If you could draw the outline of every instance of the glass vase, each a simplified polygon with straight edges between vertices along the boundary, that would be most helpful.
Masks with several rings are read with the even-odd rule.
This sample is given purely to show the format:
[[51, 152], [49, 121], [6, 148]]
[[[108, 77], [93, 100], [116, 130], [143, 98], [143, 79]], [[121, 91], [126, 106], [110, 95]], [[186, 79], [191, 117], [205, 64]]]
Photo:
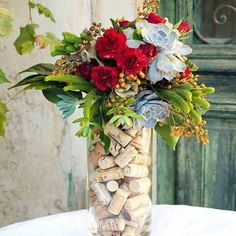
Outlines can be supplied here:
[[143, 236], [150, 235], [151, 223], [151, 207], [152, 205], [150, 197], [151, 187], [151, 151], [150, 147], [151, 139], [151, 129], [144, 128], [140, 129], [132, 128], [126, 129], [122, 128], [118, 128], [112, 125], [106, 126], [106, 131], [111, 141], [107, 154], [104, 149], [104, 145], [98, 138], [89, 145], [88, 165], [89, 169], [88, 174], [89, 217], [89, 231], [88, 235], [93, 236]]

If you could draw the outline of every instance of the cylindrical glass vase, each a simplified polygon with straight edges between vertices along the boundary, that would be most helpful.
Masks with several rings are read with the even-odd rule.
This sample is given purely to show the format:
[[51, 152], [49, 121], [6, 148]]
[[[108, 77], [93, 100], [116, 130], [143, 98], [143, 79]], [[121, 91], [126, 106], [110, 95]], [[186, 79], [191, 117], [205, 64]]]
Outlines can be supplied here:
[[88, 235], [93, 236], [143, 236], [150, 235], [151, 217], [151, 207], [152, 205], [150, 197], [151, 185], [151, 157], [150, 153], [151, 133], [151, 129], [144, 128], [140, 129], [131, 128], [127, 129], [118, 128], [112, 125], [106, 126], [106, 131], [111, 140], [109, 151], [105, 152], [103, 143], [98, 139], [92, 143], [89, 148], [89, 155], [88, 159], [89, 169], [88, 179], [89, 203], [89, 231]]

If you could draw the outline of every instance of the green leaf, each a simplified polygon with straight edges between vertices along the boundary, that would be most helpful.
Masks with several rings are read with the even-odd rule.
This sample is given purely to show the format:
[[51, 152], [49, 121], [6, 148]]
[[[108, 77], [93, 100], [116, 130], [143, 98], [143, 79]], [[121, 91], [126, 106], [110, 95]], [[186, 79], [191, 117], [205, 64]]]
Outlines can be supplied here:
[[106, 153], [108, 152], [110, 145], [111, 141], [108, 135], [107, 135], [102, 131], [101, 131], [99, 136], [101, 140], [104, 144], [104, 148]]
[[110, 20], [112, 24], [113, 28], [119, 31], [120, 30], [120, 26], [119, 25], [114, 19], [110, 19]]
[[47, 32], [46, 35], [38, 35], [37, 37], [37, 41], [39, 45], [40, 48], [44, 48], [49, 47], [49, 49], [51, 53], [55, 51], [56, 46], [60, 45], [61, 43], [61, 41], [55, 36], [56, 35], [50, 32]]
[[110, 119], [108, 123], [111, 124], [115, 123], [118, 119], [119, 119], [124, 115], [116, 115], [114, 116]]
[[55, 84], [51, 82], [41, 81], [37, 81], [35, 82], [34, 82], [30, 84], [26, 87], [25, 86], [24, 90], [34, 90], [32, 89], [38, 90], [42, 90], [54, 87], [55, 85]]
[[166, 125], [162, 125], [162, 126], [158, 124], [157, 124], [155, 128], [155, 129], [157, 132], [166, 143], [175, 151], [176, 145], [179, 139], [180, 138], [172, 135], [171, 134], [171, 133], [173, 129], [173, 127]]
[[18, 54], [22, 55], [28, 53], [29, 53], [34, 49], [35, 43], [35, 29], [39, 26], [35, 24], [29, 24], [24, 27], [21, 27], [20, 30], [20, 34], [14, 43], [16, 49], [18, 53]]
[[0, 69], [0, 84], [7, 83], [11, 82], [6, 78], [6, 77], [5, 73]]
[[19, 74], [29, 72], [34, 72], [40, 75], [48, 75], [52, 73], [55, 68], [55, 65], [54, 64], [46, 63], [39, 63], [41, 64], [37, 64], [19, 73]]
[[4, 137], [5, 133], [5, 128], [4, 128], [6, 120], [6, 114], [8, 111], [8, 109], [6, 105], [0, 100], [0, 136]]
[[36, 8], [37, 9], [39, 14], [41, 15], [41, 14], [48, 18], [55, 23], [55, 19], [52, 12], [46, 7], [39, 3], [35, 3], [31, 1], [29, 3], [29, 7], [32, 9]]
[[6, 36], [9, 35], [12, 31], [12, 22], [13, 20], [10, 14], [10, 11], [4, 8], [0, 8], [0, 37]]
[[58, 88], [54, 87], [55, 88], [50, 88], [42, 90], [42, 92], [46, 99], [51, 102], [56, 104], [57, 103], [61, 100], [58, 96], [59, 95], [69, 95], [75, 97], [77, 99], [82, 99], [82, 95], [81, 93], [73, 92], [65, 92], [62, 88]]
[[84, 115], [84, 117], [88, 122], [91, 118], [91, 108], [93, 104], [96, 97], [96, 90], [91, 90], [87, 95], [85, 98], [84, 108], [83, 113]]
[[13, 86], [8, 89], [11, 89], [17, 87], [23, 86], [36, 82], [40, 81], [44, 81], [45, 76], [41, 75], [31, 75], [27, 77], [22, 80]]
[[95, 89], [95, 85], [89, 81], [88, 81], [83, 78], [79, 76], [71, 75], [59, 75], [61, 76], [55, 75], [50, 75], [45, 78], [46, 81], [53, 81], [69, 83], [67, 84], [69, 85], [64, 88], [65, 91], [74, 90], [83, 91], [88, 92], [94, 89]]

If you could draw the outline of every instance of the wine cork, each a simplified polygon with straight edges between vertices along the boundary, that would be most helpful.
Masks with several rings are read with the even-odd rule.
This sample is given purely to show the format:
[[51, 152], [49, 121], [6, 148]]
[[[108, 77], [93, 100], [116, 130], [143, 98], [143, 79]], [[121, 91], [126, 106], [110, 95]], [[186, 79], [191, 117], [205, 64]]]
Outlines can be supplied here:
[[122, 168], [124, 168], [135, 156], [136, 155], [138, 154], [137, 150], [133, 147], [134, 146], [128, 145], [123, 152], [122, 152], [116, 157], [115, 162], [116, 164]]
[[145, 154], [142, 154], [140, 153], [134, 156], [136, 157], [132, 158], [134, 159], [129, 163], [134, 164], [147, 165], [148, 167], [151, 163], [151, 157]]
[[94, 150], [97, 154], [97, 155], [101, 157], [101, 156], [105, 156], [106, 154], [103, 144], [100, 142], [99, 141], [96, 145]]
[[135, 137], [138, 131], [138, 130], [132, 127], [133, 128], [126, 129], [125, 132], [130, 136], [133, 138]]
[[140, 228], [140, 226], [137, 222], [125, 220], [126, 226], [129, 226], [136, 229]]
[[95, 201], [93, 205], [96, 213], [97, 218], [100, 219], [105, 219], [111, 217], [111, 213], [107, 210], [107, 207], [99, 203], [101, 202], [97, 201], [99, 200]]
[[98, 222], [98, 225], [99, 231], [103, 231], [101, 232], [108, 231], [124, 231], [125, 227], [125, 220], [122, 218], [111, 218], [107, 219], [101, 220]]
[[99, 155], [93, 150], [94, 151], [90, 151], [89, 153], [89, 157], [87, 158], [89, 158], [89, 162], [91, 163], [94, 168], [96, 168], [98, 166], [98, 162], [101, 156]]
[[113, 157], [111, 156], [104, 156], [100, 158], [98, 162], [99, 167], [102, 169], [108, 169], [113, 167], [117, 165], [116, 164]]
[[98, 182], [107, 182], [111, 180], [116, 180], [125, 178], [124, 177], [123, 170], [119, 167], [116, 167], [112, 168], [104, 170], [100, 170], [95, 173], [95, 177]]
[[108, 205], [111, 201], [112, 199], [110, 194], [106, 188], [104, 184], [96, 182], [93, 182], [90, 186], [92, 190], [93, 190], [96, 195], [99, 202], [103, 205]]
[[145, 153], [149, 153], [150, 144], [151, 138], [151, 129], [149, 129], [143, 128], [141, 132], [141, 135], [137, 136], [132, 140], [131, 145], [132, 145], [140, 151], [138, 152]]
[[126, 227], [123, 233], [122, 232], [122, 236], [136, 236], [136, 229], [135, 228], [130, 226], [126, 226]]
[[121, 145], [116, 141], [112, 138], [110, 138], [111, 142], [110, 144], [109, 151], [112, 155], [112, 156], [116, 157], [119, 153], [121, 148]]
[[135, 179], [130, 181], [129, 186], [130, 191], [136, 193], [148, 193], [150, 189], [151, 183], [150, 179], [148, 178], [141, 178], [139, 179]]
[[149, 204], [150, 204], [151, 201], [148, 195], [146, 194], [142, 194], [138, 195], [134, 197], [130, 198], [125, 202], [124, 207], [128, 212], [132, 211], [140, 207], [141, 206], [145, 206]]
[[121, 236], [122, 234], [122, 232], [118, 231], [105, 231], [101, 233], [103, 234], [99, 236]]
[[125, 191], [127, 190], [122, 189], [118, 189], [112, 199], [112, 201], [111, 201], [109, 206], [108, 209], [109, 212], [115, 215], [119, 215], [129, 195], [129, 192]]
[[132, 138], [126, 133], [122, 130], [118, 128], [113, 125], [106, 125], [105, 129], [108, 135], [112, 137], [113, 138], [124, 147], [125, 147], [131, 142]]
[[149, 172], [148, 167], [143, 165], [133, 164], [128, 164], [123, 170], [124, 175], [130, 177], [135, 177], [139, 178], [148, 176]]
[[139, 218], [141, 218], [145, 216], [148, 217], [146, 216], [150, 213], [150, 209], [149, 205], [145, 205], [147, 206], [143, 206], [131, 211], [127, 211], [127, 212], [130, 216], [131, 220], [135, 220], [134, 221]]
[[111, 181], [107, 182], [106, 186], [109, 191], [112, 192], [116, 192], [119, 187], [119, 186], [118, 182], [114, 181]]

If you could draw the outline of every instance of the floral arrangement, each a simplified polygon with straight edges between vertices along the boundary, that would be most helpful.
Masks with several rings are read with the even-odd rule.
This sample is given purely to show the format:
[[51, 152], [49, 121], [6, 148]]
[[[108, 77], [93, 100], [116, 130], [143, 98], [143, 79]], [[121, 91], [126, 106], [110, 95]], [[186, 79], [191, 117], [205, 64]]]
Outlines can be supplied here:
[[204, 127], [206, 123], [201, 116], [209, 109], [210, 105], [206, 100], [204, 96], [214, 92], [214, 88], [198, 83], [198, 76], [194, 74], [198, 67], [190, 62], [186, 56], [192, 53], [192, 48], [183, 42], [191, 28], [188, 22], [181, 21], [175, 25], [171, 24], [167, 18], [163, 18], [155, 13], [149, 11], [153, 9], [144, 4], [143, 8], [138, 10], [138, 17], [132, 21], [121, 19], [111, 20], [113, 26], [108, 29], [102, 28], [101, 24], [94, 23], [89, 29], [85, 30], [78, 36], [68, 32], [63, 33], [63, 40], [51, 55], [60, 57], [55, 64], [38, 64], [22, 72], [33, 72], [13, 87], [23, 86], [27, 89], [33, 89], [42, 90], [43, 95], [50, 101], [56, 104], [63, 113], [64, 118], [68, 117], [78, 108], [83, 108], [83, 117], [77, 119], [73, 122], [78, 123], [81, 128], [76, 135], [93, 139], [97, 133], [105, 145], [106, 151], [109, 147], [110, 141], [105, 129], [105, 124], [113, 124], [119, 127], [127, 128], [133, 126], [140, 128], [144, 127], [154, 128], [161, 137], [174, 149], [180, 136], [188, 137], [192, 135], [201, 143], [208, 143], [207, 131]]

